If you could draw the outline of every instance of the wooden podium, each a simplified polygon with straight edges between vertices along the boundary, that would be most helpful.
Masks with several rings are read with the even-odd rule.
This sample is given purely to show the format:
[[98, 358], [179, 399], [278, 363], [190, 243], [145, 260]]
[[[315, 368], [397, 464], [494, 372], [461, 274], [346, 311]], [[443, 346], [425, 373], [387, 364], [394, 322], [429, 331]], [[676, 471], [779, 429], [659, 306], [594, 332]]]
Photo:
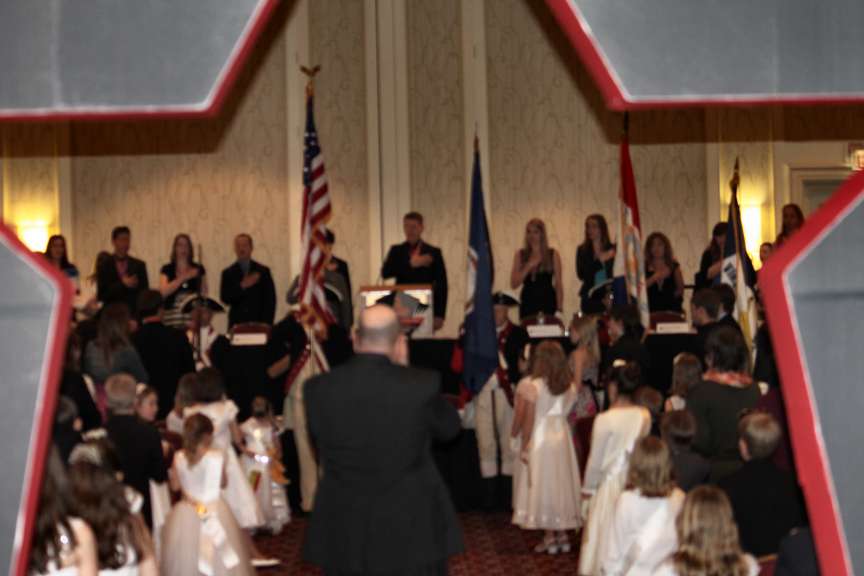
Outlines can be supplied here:
[[380, 303], [393, 307], [397, 314], [404, 332], [414, 338], [431, 338], [434, 333], [434, 307], [432, 286], [428, 284], [386, 285], [364, 286], [360, 288], [359, 294], [361, 311], [367, 307]]

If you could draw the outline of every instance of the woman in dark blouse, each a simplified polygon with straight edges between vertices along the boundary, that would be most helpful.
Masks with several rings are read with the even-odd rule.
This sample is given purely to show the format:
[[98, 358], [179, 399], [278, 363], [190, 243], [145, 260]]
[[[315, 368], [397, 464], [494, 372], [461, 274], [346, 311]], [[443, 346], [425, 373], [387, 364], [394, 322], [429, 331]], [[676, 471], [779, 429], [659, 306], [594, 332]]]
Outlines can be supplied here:
[[542, 313], [551, 316], [562, 309], [563, 292], [560, 255], [549, 246], [544, 221], [535, 218], [529, 221], [526, 226], [524, 247], [515, 253], [511, 274], [511, 289], [522, 287], [520, 298], [520, 319], [532, 318]]
[[585, 241], [577, 248], [576, 261], [577, 275], [583, 284], [580, 289], [581, 309], [583, 314], [604, 312], [603, 299], [603, 290], [597, 290], [592, 293], [592, 289], [612, 279], [615, 251], [615, 246], [611, 242], [605, 218], [599, 214], [592, 214], [585, 219]]
[[650, 234], [645, 245], [645, 271], [649, 308], [651, 312], [664, 311], [682, 312], [684, 285], [683, 277], [679, 263], [674, 258], [671, 244], [667, 236], [659, 232]]
[[722, 268], [723, 254], [728, 226], [727, 222], [718, 222], [713, 229], [711, 242], [704, 252], [701, 258], [699, 270], [695, 276], [694, 287], [694, 292], [704, 288], [710, 287], [713, 283], [715, 278], [720, 275]]
[[160, 291], [164, 299], [164, 311], [163, 321], [166, 325], [185, 330], [189, 320], [188, 315], [183, 314], [181, 309], [186, 298], [193, 295], [207, 295], [207, 287], [206, 270], [202, 265], [194, 261], [194, 249], [189, 235], [182, 233], [177, 235], [173, 241], [170, 262], [162, 267], [160, 273]]
[[705, 347], [708, 370], [703, 376], [703, 380], [689, 392], [686, 405], [697, 420], [697, 432], [693, 444], [695, 450], [711, 460], [712, 468], [711, 480], [715, 482], [737, 470], [741, 464], [738, 446], [738, 422], [740, 417], [755, 408], [760, 398], [759, 386], [754, 384], [749, 374], [750, 361], [748, 349], [740, 332], [728, 326], [719, 326], [709, 333]]

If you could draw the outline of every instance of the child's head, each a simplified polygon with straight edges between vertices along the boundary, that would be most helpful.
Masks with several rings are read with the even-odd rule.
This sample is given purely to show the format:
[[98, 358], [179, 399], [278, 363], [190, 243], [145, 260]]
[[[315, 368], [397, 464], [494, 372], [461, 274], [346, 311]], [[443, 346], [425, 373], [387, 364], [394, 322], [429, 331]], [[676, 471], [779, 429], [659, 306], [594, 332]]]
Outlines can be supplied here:
[[782, 433], [779, 423], [772, 415], [762, 412], [755, 412], [746, 415], [740, 419], [738, 426], [739, 440], [739, 448], [742, 458], [746, 461], [767, 459], [773, 455], [777, 448], [781, 439]]
[[272, 416], [272, 407], [269, 401], [264, 397], [258, 396], [253, 399], [251, 408], [253, 417], [260, 419], [268, 418]]
[[653, 423], [659, 419], [663, 406], [663, 396], [659, 391], [649, 386], [641, 386], [633, 393], [633, 402], [637, 405], [644, 407], [650, 412]]
[[143, 420], [149, 422], [155, 422], [158, 410], [158, 394], [155, 389], [147, 385], [139, 384], [137, 389], [137, 393], [135, 409], [138, 416]]
[[536, 378], [543, 378], [552, 396], [557, 396], [565, 392], [571, 384], [572, 377], [567, 359], [560, 344], [554, 341], [544, 341], [537, 346], [532, 355], [531, 364], [531, 375]]
[[174, 400], [174, 409], [177, 413], [182, 415], [183, 409], [195, 403], [196, 391], [198, 384], [198, 375], [195, 373], [187, 373], [180, 378]]
[[702, 373], [702, 367], [701, 362], [698, 357], [690, 353], [685, 352], [677, 355], [674, 360], [673, 364], [672, 387], [672, 393], [680, 397], [685, 398], [691, 389], [701, 381]]
[[617, 360], [616, 363], [609, 372], [608, 381], [608, 391], [611, 403], [619, 399], [631, 400], [635, 392], [641, 385], [641, 370], [638, 363], [630, 361], [619, 365]]
[[681, 511], [677, 517], [676, 528], [678, 539], [678, 551], [673, 558], [678, 574], [692, 574], [694, 566], [703, 569], [713, 566], [715, 574], [748, 574], [740, 546], [738, 530], [728, 498], [722, 490], [714, 486], [697, 486], [688, 493]]
[[198, 372], [197, 379], [197, 385], [194, 392], [194, 398], [196, 403], [206, 404], [220, 401], [224, 399], [225, 390], [223, 385], [221, 373], [216, 368], [207, 367]]
[[631, 456], [627, 476], [627, 489], [638, 490], [642, 496], [649, 498], [662, 497], [667, 497], [675, 487], [673, 466], [669, 449], [663, 441], [653, 436], [647, 436], [638, 441]]
[[197, 462], [201, 455], [209, 448], [212, 443], [214, 428], [212, 422], [208, 417], [200, 413], [192, 415], [185, 419], [183, 430], [183, 449], [190, 462]]
[[664, 441], [668, 443], [672, 448], [685, 449], [690, 447], [697, 431], [697, 424], [695, 419], [691, 412], [687, 410], [675, 410], [666, 413], [662, 418], [661, 425], [661, 435]]

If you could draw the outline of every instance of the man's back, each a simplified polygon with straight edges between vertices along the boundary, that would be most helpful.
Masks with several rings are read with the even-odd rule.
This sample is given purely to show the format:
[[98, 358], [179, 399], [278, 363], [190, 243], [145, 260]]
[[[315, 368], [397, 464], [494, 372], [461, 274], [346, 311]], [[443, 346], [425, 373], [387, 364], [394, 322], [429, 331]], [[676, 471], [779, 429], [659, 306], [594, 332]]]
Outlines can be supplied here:
[[159, 393], [159, 405], [158, 418], [164, 418], [173, 408], [177, 384], [181, 376], [195, 370], [192, 348], [186, 336], [177, 329], [166, 326], [161, 322], [149, 322], [143, 324], [133, 336], [133, 343], [149, 375], [149, 382]]
[[384, 356], [362, 354], [328, 374], [309, 381], [304, 392], [310, 432], [317, 447], [323, 474], [310, 524], [305, 550], [306, 559], [327, 569], [349, 572], [384, 572], [436, 564], [462, 549], [461, 533], [450, 498], [431, 457], [430, 442], [432, 438], [448, 439], [459, 433], [460, 423], [457, 413], [439, 394], [438, 374], [394, 365]]

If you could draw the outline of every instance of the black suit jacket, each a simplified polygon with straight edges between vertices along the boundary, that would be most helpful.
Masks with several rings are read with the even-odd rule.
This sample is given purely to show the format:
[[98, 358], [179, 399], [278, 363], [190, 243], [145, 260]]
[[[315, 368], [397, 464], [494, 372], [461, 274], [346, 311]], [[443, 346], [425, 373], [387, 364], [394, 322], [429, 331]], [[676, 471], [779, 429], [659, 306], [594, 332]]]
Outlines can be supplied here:
[[346, 261], [335, 256], [331, 256], [331, 261], [336, 267], [335, 271], [343, 277], [345, 281], [348, 292], [347, 297], [353, 300], [353, 294], [348, 265]]
[[460, 421], [455, 409], [439, 394], [440, 377], [437, 373], [395, 365], [383, 356], [361, 354], [328, 373], [309, 380], [304, 391], [309, 430], [317, 449], [323, 473], [306, 536], [304, 558], [328, 570], [362, 574], [387, 573], [438, 563], [463, 550], [461, 530], [447, 489], [434, 463], [430, 449], [431, 439], [450, 439], [460, 432]]
[[395, 278], [398, 284], [432, 284], [433, 290], [434, 314], [436, 318], [445, 319], [448, 297], [448, 284], [445, 263], [440, 249], [421, 241], [420, 250], [421, 255], [431, 255], [433, 259], [432, 265], [413, 269], [410, 265], [411, 245], [406, 242], [391, 246], [386, 259], [382, 267], [381, 276], [386, 279]]
[[229, 327], [239, 323], [254, 322], [273, 324], [275, 316], [276, 300], [275, 288], [269, 268], [253, 260], [251, 260], [248, 272], [258, 272], [261, 277], [256, 284], [246, 289], [241, 287], [243, 272], [240, 264], [236, 262], [221, 272], [220, 299], [230, 307], [229, 316]]
[[149, 322], [141, 325], [132, 338], [133, 343], [149, 376], [149, 384], [157, 390], [159, 397], [158, 419], [164, 419], [172, 409], [179, 379], [186, 373], [195, 372], [195, 365], [191, 345], [183, 332], [165, 325], [161, 322]]
[[792, 474], [781, 470], [770, 459], [746, 462], [737, 472], [721, 481], [720, 486], [727, 494], [731, 502], [736, 521], [739, 527], [742, 549], [756, 556], [761, 556], [777, 553], [781, 540], [803, 522], [803, 509], [797, 484]]
[[127, 275], [138, 277], [138, 285], [134, 288], [128, 288], [122, 281], [117, 272], [115, 258], [108, 259], [97, 271], [97, 299], [106, 304], [120, 301], [128, 304], [131, 314], [135, 314], [137, 306], [137, 297], [140, 292], [149, 289], [149, 282], [147, 272], [146, 263], [128, 255]]
[[162, 450], [160, 433], [153, 425], [142, 421], [135, 415], [110, 415], [105, 426], [108, 437], [116, 449], [125, 484], [133, 488], [143, 496], [142, 514], [148, 526], [152, 526], [149, 481], [162, 482], [167, 481], [167, 472]]

